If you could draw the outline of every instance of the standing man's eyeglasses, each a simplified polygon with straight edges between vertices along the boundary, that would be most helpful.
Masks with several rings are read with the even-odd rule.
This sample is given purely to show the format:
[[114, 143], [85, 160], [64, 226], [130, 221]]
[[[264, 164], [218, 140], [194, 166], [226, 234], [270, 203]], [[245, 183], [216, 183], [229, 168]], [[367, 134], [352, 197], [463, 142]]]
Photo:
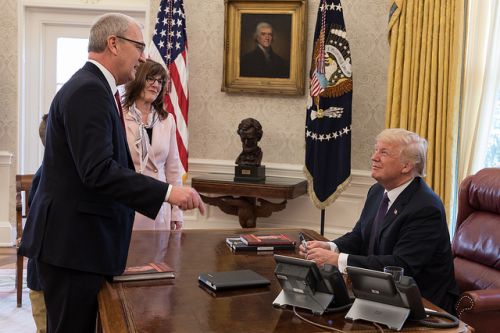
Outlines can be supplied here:
[[145, 51], [146, 45], [145, 43], [137, 41], [125, 37], [119, 36], [117, 36], [115, 37], [129, 42], [135, 44], [138, 50], [142, 53]]

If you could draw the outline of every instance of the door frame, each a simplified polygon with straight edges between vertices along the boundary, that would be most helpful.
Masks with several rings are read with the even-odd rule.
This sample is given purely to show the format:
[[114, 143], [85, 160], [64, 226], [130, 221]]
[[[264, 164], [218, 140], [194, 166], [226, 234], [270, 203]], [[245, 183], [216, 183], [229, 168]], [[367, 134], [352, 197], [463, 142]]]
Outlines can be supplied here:
[[[55, 66], [56, 50], [48, 48], [48, 32], [53, 33], [54, 27], [61, 27], [61, 30], [89, 28], [97, 17], [108, 12], [119, 12], [135, 18], [147, 28], [148, 17], [147, 6], [149, 1], [142, 1], [142, 6], [130, 5], [120, 8], [117, 0], [113, 6], [96, 6], [84, 5], [74, 6], [68, 1], [67, 7], [31, 4], [26, 2], [21, 4], [19, 24], [20, 29], [19, 36], [20, 57], [19, 62], [19, 90], [17, 165], [18, 174], [34, 173], [38, 168], [43, 158], [43, 148], [38, 135], [38, 128], [42, 115], [48, 112], [52, 100], [55, 93]], [[144, 37], [148, 36], [145, 30]]]

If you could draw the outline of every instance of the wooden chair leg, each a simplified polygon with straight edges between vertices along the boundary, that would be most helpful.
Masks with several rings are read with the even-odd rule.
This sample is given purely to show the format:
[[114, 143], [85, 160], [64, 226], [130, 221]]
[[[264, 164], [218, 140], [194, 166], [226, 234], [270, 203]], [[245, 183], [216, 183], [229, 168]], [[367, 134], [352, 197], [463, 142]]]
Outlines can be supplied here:
[[17, 256], [16, 269], [16, 280], [17, 300], [17, 307], [22, 307], [22, 298], [23, 278], [23, 271], [24, 257], [19, 255]]

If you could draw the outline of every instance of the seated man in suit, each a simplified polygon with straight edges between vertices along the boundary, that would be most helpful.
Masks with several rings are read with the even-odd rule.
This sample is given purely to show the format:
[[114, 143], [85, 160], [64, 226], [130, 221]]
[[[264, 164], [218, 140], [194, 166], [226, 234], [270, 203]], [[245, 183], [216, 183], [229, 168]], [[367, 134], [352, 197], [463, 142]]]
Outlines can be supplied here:
[[286, 78], [289, 78], [289, 64], [280, 56], [274, 52], [271, 46], [273, 39], [273, 28], [268, 22], [260, 22], [256, 27], [254, 37], [256, 44], [256, 46], [254, 50], [245, 54], [241, 57], [240, 72], [240, 76], [251, 77]]
[[305, 258], [315, 261], [317, 265], [330, 264], [338, 266], [340, 272], [344, 272], [347, 265], [382, 271], [385, 266], [399, 266], [404, 268], [404, 274], [414, 278], [421, 292], [422, 296], [449, 312], [454, 314], [454, 305], [459, 292], [454, 276], [454, 268], [449, 235], [444, 208], [440, 198], [423, 182], [427, 149], [427, 141], [416, 134], [403, 129], [386, 129], [379, 134], [376, 139], [375, 149], [371, 158], [372, 162], [371, 175], [378, 182], [370, 188], [361, 216], [352, 231], [330, 242], [316, 241], [307, 241], [307, 249], [301, 245], [300, 252]]

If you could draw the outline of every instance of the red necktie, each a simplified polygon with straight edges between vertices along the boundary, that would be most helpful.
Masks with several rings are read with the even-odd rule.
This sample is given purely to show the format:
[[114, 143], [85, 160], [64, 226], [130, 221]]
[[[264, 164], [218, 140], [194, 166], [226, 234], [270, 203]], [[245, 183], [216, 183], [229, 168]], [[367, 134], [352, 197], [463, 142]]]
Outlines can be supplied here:
[[120, 95], [118, 90], [117, 90], [114, 96], [117, 103], [119, 113], [122, 125], [125, 130], [125, 128], [123, 112], [122, 108]]

